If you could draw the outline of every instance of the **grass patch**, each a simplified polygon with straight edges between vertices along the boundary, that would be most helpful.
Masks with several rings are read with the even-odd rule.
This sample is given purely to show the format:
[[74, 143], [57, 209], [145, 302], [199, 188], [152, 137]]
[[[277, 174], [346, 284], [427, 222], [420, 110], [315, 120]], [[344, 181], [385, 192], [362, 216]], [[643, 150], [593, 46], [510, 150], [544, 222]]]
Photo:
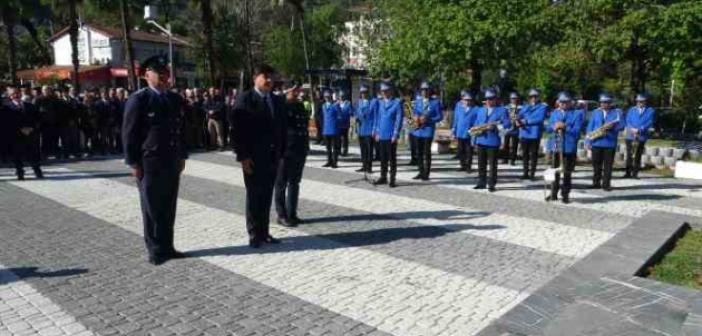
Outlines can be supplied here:
[[676, 147], [676, 146], [678, 142], [674, 140], [664, 139], [651, 139], [647, 140], [646, 145], [648, 147]]
[[642, 171], [664, 177], [674, 177], [675, 173], [671, 168], [667, 167], [655, 168], [657, 167], [653, 167], [651, 168], [647, 168], [643, 170]]
[[651, 268], [649, 277], [659, 281], [681, 286], [702, 290], [702, 230], [690, 230], [677, 242], [673, 250], [668, 253], [658, 265]]

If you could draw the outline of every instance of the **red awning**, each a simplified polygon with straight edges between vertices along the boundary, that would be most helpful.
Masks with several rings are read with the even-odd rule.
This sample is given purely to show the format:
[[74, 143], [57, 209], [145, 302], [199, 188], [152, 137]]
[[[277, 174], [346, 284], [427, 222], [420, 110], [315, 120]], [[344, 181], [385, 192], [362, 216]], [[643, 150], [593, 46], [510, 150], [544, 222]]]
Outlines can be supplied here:
[[[41, 80], [54, 78], [60, 80], [70, 80], [73, 67], [71, 66], [60, 66], [55, 65], [34, 69], [21, 70], [16, 73], [19, 79], [26, 80]], [[89, 66], [80, 66], [78, 74], [79, 80], [94, 81], [106, 81], [111, 79], [112, 77], [109, 66], [101, 65], [93, 65]]]

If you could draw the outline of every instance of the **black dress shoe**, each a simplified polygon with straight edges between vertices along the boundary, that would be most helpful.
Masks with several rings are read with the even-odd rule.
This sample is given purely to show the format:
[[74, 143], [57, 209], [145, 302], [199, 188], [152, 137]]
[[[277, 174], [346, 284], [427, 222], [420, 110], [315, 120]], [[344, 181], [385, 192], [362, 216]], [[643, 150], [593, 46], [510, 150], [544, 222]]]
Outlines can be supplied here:
[[496, 190], [496, 188], [494, 187], [489, 187], [488, 190], [490, 192], [495, 192]]
[[558, 200], [558, 197], [556, 196], [550, 195], [546, 197], [545, 200], [547, 202]]
[[169, 258], [172, 259], [183, 259], [188, 257], [186, 254], [177, 250], [173, 250], [169, 255]]
[[258, 239], [254, 238], [249, 240], [249, 245], [252, 249], [253, 248], [257, 249], [261, 247], [261, 241]]
[[423, 181], [428, 181], [429, 179], [429, 177], [427, 176], [422, 176], [420, 179]]
[[281, 240], [275, 238], [269, 235], [263, 240], [265, 243], [274, 244], [280, 244], [281, 242]]
[[484, 185], [476, 185], [476, 186], [472, 188], [478, 190], [481, 189], [486, 189], [486, 186]]
[[21, 181], [25, 179], [24, 174], [19, 174], [18, 176], [17, 174], [17, 178], [20, 182]]
[[37, 179], [44, 179], [44, 176], [41, 170], [37, 170], [36, 172], [35, 170], [35, 175]]
[[630, 178], [633, 176], [629, 173], [627, 173], [622, 177], [625, 178]]
[[291, 221], [287, 219], [282, 217], [278, 217], [277, 219], [277, 223], [282, 226], [286, 227], [290, 227], [294, 226], [292, 222]]
[[356, 172], [363, 172], [366, 170], [364, 168], [360, 168], [356, 170], [354, 171]]
[[606, 186], [602, 188], [604, 192], [605, 191], [608, 192], [612, 191], [612, 190], [611, 186]]
[[408, 163], [410, 164], [408, 165], [415, 166], [418, 164], [416, 160], [412, 160]]
[[456, 170], [456, 171], [460, 172], [461, 171], [467, 171], [467, 168], [463, 167], [461, 167]]
[[389, 183], [389, 187], [391, 188], [395, 188], [397, 186], [395, 182], [396, 181], [392, 181]]
[[419, 174], [414, 177], [411, 179], [417, 180], [422, 179], [423, 175], [421, 174]]
[[328, 162], [321, 167], [323, 167], [328, 168], [326, 167], [331, 167], [332, 165], [332, 164]]
[[469, 168], [467, 170], [466, 168], [466, 172], [469, 174], [472, 174], [473, 173], [473, 169]]
[[527, 175], [523, 175], [519, 178], [523, 180], [529, 179], [529, 176]]
[[168, 260], [168, 258], [164, 256], [160, 255], [150, 255], [148, 259], [148, 262], [153, 265], [156, 266], [163, 264]]
[[297, 216], [293, 216], [287, 221], [293, 225], [291, 226], [296, 226], [300, 224], [304, 223], [304, 221], [298, 217]]
[[600, 189], [601, 187], [601, 185], [599, 184], [594, 184], [589, 188], [592, 189]]
[[385, 178], [381, 178], [377, 180], [372, 184], [376, 185], [380, 185], [387, 184], [387, 179]]
[[567, 196], [563, 196], [562, 200], [560, 201], [564, 204], [569, 204], [570, 202], [569, 197]]

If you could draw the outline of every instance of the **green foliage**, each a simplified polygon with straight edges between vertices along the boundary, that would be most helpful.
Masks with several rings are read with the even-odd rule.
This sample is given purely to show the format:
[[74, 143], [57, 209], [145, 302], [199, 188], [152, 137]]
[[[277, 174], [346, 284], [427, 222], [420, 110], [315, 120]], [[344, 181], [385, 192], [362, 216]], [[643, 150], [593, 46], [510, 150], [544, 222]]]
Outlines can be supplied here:
[[[335, 4], [327, 4], [314, 8], [306, 14], [305, 20], [311, 67], [316, 68], [328, 68], [334, 66], [339, 66], [341, 62], [341, 54], [343, 50], [339, 44], [338, 39], [344, 29], [342, 12], [340, 7]], [[301, 38], [298, 38], [298, 48], [302, 49]]]
[[301, 33], [297, 30], [292, 31], [286, 27], [275, 27], [268, 32], [264, 37], [264, 46], [266, 51], [265, 56], [266, 62], [274, 67], [283, 74], [294, 77], [301, 77], [304, 75], [305, 65], [303, 50], [301, 46]]
[[684, 237], [677, 242], [675, 247], [670, 253], [666, 255], [662, 261], [651, 270], [651, 277], [657, 280], [677, 285], [689, 287], [697, 289], [702, 289], [702, 231], [692, 230], [686, 233]]

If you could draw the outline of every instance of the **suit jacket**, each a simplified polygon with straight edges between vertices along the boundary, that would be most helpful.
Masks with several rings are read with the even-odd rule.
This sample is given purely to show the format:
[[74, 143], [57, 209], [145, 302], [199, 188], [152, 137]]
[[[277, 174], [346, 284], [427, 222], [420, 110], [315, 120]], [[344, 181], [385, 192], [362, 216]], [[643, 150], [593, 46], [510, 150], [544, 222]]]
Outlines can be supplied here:
[[270, 111], [263, 98], [256, 90], [252, 89], [242, 93], [238, 98], [232, 114], [233, 148], [239, 162], [250, 158], [255, 162], [259, 161], [263, 162], [271, 160], [276, 163], [282, 156], [286, 147], [287, 127], [286, 111], [283, 98], [268, 93], [274, 110]]
[[131, 95], [126, 103], [122, 131], [122, 136], [126, 163], [131, 166], [138, 166], [143, 167], [145, 171], [150, 170], [170, 169], [177, 168], [181, 160], [188, 158], [185, 139], [184, 101], [180, 95], [167, 91], [162, 96], [147, 86]]
[[25, 102], [21, 103], [21, 108], [11, 102], [7, 102], [3, 107], [5, 109], [4, 113], [7, 130], [11, 132], [12, 136], [17, 137], [22, 136], [20, 129], [26, 127], [33, 128], [33, 133], [37, 134], [39, 130], [41, 119], [41, 117], [35, 105], [31, 103]]

